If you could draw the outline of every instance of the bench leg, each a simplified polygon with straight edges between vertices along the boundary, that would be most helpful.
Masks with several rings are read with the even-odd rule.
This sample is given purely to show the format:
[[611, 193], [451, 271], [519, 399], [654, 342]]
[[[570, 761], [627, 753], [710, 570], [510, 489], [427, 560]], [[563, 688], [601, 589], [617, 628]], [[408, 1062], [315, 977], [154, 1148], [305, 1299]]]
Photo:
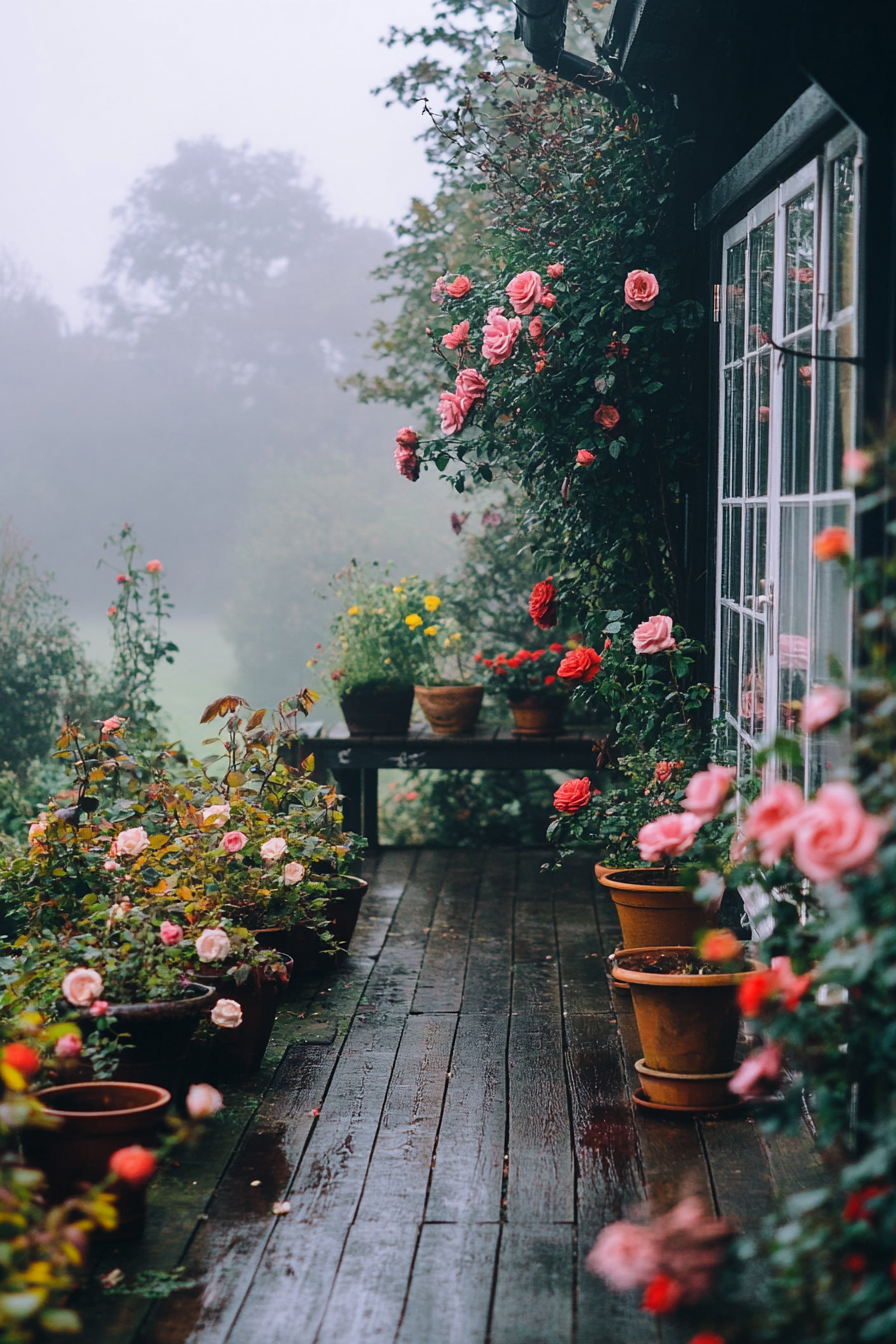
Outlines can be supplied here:
[[338, 793], [343, 794], [343, 812], [345, 829], [365, 836], [368, 841], [368, 852], [376, 852], [379, 847], [378, 822], [378, 771], [373, 769], [339, 768], [333, 771]]

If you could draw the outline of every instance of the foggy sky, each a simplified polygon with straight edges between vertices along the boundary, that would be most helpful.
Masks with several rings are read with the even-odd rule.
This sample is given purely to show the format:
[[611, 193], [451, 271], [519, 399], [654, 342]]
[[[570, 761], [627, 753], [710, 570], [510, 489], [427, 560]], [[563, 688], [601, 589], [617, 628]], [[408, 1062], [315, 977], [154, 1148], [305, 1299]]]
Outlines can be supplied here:
[[419, 113], [385, 105], [368, 92], [407, 62], [405, 50], [388, 50], [378, 42], [391, 23], [419, 24], [432, 16], [431, 0], [0, 0], [0, 245], [31, 266], [76, 327], [84, 317], [82, 289], [98, 280], [114, 233], [110, 214], [145, 168], [170, 160], [176, 141], [213, 134], [229, 145], [248, 141], [254, 149], [289, 149], [302, 156], [336, 215], [384, 225], [402, 215], [412, 194], [429, 195], [432, 180], [416, 137], [422, 125]]

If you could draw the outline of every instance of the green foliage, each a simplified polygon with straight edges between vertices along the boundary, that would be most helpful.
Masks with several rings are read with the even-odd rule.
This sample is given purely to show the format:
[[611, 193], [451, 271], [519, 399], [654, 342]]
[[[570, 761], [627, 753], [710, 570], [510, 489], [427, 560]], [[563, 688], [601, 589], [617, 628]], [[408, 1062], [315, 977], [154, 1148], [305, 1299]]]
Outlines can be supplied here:
[[340, 695], [360, 687], [413, 685], [426, 675], [432, 659], [429, 643], [438, 635], [423, 636], [424, 629], [435, 629], [432, 622], [435, 618], [425, 603], [440, 600], [418, 576], [403, 577], [398, 583], [393, 583], [387, 568], [381, 569], [377, 561], [368, 567], [354, 562], [334, 577], [331, 587], [340, 606], [332, 622], [331, 678]]
[[164, 638], [164, 622], [170, 618], [174, 605], [161, 579], [161, 562], [152, 559], [145, 566], [139, 561], [144, 549], [137, 543], [132, 527], [126, 522], [117, 537], [108, 538], [104, 547], [115, 547], [118, 557], [117, 563], [99, 562], [116, 573], [118, 592], [108, 611], [114, 655], [111, 672], [104, 692], [110, 714], [122, 715], [130, 722], [131, 732], [157, 733], [161, 706], [153, 699], [156, 670], [160, 662], [172, 663], [178, 646]]
[[520, 846], [542, 846], [552, 792], [556, 785], [551, 775], [542, 771], [412, 771], [402, 784], [395, 782], [381, 804], [382, 835], [387, 844], [434, 846], [452, 848], [479, 848], [493, 845]]

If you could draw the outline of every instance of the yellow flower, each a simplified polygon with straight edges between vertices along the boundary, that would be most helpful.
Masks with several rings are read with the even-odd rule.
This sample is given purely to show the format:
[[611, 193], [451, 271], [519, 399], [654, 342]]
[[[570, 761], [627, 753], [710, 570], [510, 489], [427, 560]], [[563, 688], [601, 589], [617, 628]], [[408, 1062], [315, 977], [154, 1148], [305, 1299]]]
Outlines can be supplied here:
[[461, 640], [463, 636], [461, 632], [454, 632], [450, 638], [455, 641]]
[[441, 599], [435, 595], [427, 595], [424, 599], [424, 605], [426, 610], [430, 612], [435, 612], [441, 604]]
[[405, 617], [405, 623], [411, 630], [423, 624], [422, 618], [416, 613], [412, 613]]
[[347, 614], [350, 616], [358, 616], [360, 609], [358, 605], [354, 605], [348, 609]]
[[425, 628], [423, 633], [427, 636], [436, 636], [438, 627], [433, 625]]
[[401, 585], [396, 585], [398, 586], [393, 587], [393, 593], [401, 595], [402, 589]]
[[306, 666], [310, 668], [317, 664], [318, 660], [314, 658], [312, 658], [306, 661]]

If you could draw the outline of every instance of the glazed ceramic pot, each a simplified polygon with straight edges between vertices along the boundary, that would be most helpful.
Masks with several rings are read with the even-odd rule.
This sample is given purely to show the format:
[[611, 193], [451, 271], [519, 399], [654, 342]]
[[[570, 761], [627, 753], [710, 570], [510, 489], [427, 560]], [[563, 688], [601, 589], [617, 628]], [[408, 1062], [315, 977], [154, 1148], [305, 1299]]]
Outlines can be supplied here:
[[625, 948], [666, 947], [692, 946], [698, 930], [714, 924], [715, 920], [707, 908], [697, 903], [691, 889], [675, 884], [668, 884], [663, 870], [646, 868], [607, 870], [596, 864], [595, 871], [601, 884], [609, 889], [619, 918]]
[[342, 696], [339, 703], [351, 735], [368, 736], [404, 736], [408, 732], [414, 699], [414, 687], [410, 685], [358, 687]]
[[[213, 1005], [213, 992], [203, 983], [190, 983], [183, 998], [121, 1005], [110, 1004], [106, 1017], [114, 1018], [112, 1033], [126, 1036], [125, 1047], [116, 1066], [114, 1076], [117, 1082], [153, 1084], [176, 1095], [180, 1085], [189, 1045], [201, 1014]], [[87, 1014], [81, 1014], [78, 1021], [85, 1037], [95, 1028], [95, 1019]]]
[[484, 693], [484, 685], [433, 686], [432, 687], [415, 686], [416, 699], [434, 734], [440, 736], [458, 736], [472, 733], [480, 710]]
[[[48, 1181], [48, 1203], [54, 1204], [107, 1177], [110, 1156], [119, 1149], [136, 1145], [152, 1149], [156, 1146], [158, 1130], [172, 1099], [168, 1090], [144, 1083], [109, 1081], [72, 1083], [43, 1089], [36, 1094], [50, 1116], [58, 1122], [55, 1129], [27, 1128], [21, 1132], [26, 1159], [44, 1172]], [[117, 1180], [112, 1188], [116, 1196], [119, 1218], [118, 1227], [107, 1236], [116, 1240], [137, 1237], [143, 1232], [146, 1208], [146, 1189]]]
[[543, 700], [528, 698], [523, 700], [508, 700], [515, 724], [512, 732], [514, 736], [541, 736], [557, 734], [562, 731], [567, 701], [559, 698]]
[[[295, 969], [306, 971], [325, 971], [341, 964], [346, 954], [345, 949], [335, 954], [324, 952], [320, 936], [313, 930], [301, 924], [290, 928], [260, 929], [254, 934], [259, 947], [274, 949], [293, 958]], [[355, 930], [362, 902], [368, 891], [368, 883], [361, 878], [346, 876], [340, 879], [346, 886], [332, 892], [325, 911], [333, 938], [346, 949]]]

